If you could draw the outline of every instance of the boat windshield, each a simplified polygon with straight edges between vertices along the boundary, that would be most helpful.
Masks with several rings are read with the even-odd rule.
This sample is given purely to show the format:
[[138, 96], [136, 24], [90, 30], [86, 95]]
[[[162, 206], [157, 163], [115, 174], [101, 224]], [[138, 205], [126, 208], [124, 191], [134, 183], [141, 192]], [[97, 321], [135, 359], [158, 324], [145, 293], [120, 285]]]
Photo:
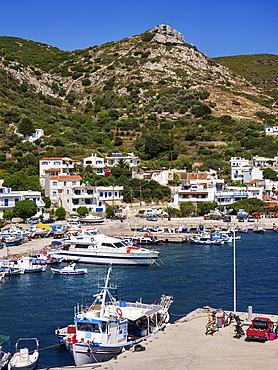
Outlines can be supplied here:
[[92, 230], [88, 231], [84, 231], [84, 235], [95, 236], [96, 235], [100, 235], [101, 233], [97, 230]]
[[114, 243], [114, 245], [116, 248], [120, 248], [123, 247], [124, 242], [116, 242], [118, 243]]

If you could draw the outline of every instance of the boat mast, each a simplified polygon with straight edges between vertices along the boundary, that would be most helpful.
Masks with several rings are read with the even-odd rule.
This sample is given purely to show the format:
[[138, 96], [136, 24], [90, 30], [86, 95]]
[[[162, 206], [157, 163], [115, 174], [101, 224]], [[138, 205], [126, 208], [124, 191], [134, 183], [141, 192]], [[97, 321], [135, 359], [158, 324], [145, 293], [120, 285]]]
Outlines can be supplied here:
[[105, 286], [103, 290], [102, 300], [101, 302], [100, 319], [104, 318], [103, 317], [105, 306], [105, 302], [107, 290], [108, 287], [109, 277], [112, 267], [112, 266], [110, 263], [106, 278]]

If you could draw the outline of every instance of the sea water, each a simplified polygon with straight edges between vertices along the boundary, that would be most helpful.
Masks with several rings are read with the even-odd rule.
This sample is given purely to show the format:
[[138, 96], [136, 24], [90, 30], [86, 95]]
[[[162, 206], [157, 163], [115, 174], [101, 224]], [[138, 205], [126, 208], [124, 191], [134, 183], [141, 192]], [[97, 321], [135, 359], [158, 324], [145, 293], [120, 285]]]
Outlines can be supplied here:
[[[145, 266], [113, 266], [110, 281], [118, 285], [118, 298], [130, 301], [141, 300], [146, 303], [158, 302], [162, 294], [171, 294], [175, 299], [170, 309], [171, 323], [197, 308], [208, 305], [214, 308], [223, 308], [228, 312], [234, 309], [234, 281], [233, 244], [215, 245], [200, 245], [185, 243], [182, 244], [165, 244], [154, 247], [161, 252], [161, 259], [151, 267]], [[57, 327], [64, 327], [72, 322], [75, 304], [92, 304], [98, 285], [103, 285], [107, 266], [87, 265], [88, 275], [72, 276], [53, 275], [48, 266], [45, 273], [29, 274], [7, 277], [0, 283], [0, 334], [11, 336], [11, 349], [13, 353], [15, 341], [21, 337], [37, 337], [40, 342], [39, 368], [68, 365], [73, 364], [72, 356], [63, 346], [58, 345], [54, 332]], [[251, 231], [247, 234], [241, 234], [242, 241], [236, 241], [236, 283], [237, 311], [247, 311], [249, 305], [253, 307], [253, 312], [278, 314], [277, 272], [278, 256], [277, 232], [268, 231], [264, 234], [256, 234]], [[79, 267], [86, 267], [80, 263]]]

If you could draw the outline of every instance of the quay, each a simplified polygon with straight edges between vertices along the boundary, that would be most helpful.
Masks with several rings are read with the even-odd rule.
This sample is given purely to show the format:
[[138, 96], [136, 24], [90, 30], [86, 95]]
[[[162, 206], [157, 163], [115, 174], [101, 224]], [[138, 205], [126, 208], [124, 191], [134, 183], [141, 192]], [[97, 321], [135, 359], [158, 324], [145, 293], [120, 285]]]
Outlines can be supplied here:
[[[208, 321], [208, 310], [199, 308], [174, 323], [167, 326], [165, 330], [141, 343], [145, 350], [136, 352], [132, 349], [107, 362], [82, 366], [82, 369], [118, 370], [136, 370], [140, 369], [157, 370], [197, 370], [201, 369], [212, 370], [232, 370], [236, 369], [247, 370], [258, 370], [263, 368], [278, 369], [278, 340], [262, 342], [256, 341], [247, 341], [245, 336], [238, 339], [234, 338], [234, 321], [228, 326], [220, 328], [212, 335], [205, 335], [205, 328]], [[248, 320], [248, 313], [236, 313], [244, 320], [243, 325], [245, 333], [250, 323]], [[274, 322], [278, 320], [278, 315], [263, 315], [253, 313], [252, 318], [256, 316], [268, 317]], [[64, 370], [81, 369], [77, 367], [52, 368], [51, 370]], [[217, 315], [221, 315], [221, 308]]]

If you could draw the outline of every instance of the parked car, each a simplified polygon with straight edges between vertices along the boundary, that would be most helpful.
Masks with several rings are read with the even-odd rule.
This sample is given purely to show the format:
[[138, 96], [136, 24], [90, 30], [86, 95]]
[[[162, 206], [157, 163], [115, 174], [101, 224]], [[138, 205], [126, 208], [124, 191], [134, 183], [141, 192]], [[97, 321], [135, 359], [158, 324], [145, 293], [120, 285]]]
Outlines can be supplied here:
[[79, 222], [80, 218], [77, 216], [73, 216], [69, 218], [68, 217], [67, 222]]
[[229, 215], [224, 215], [223, 217], [223, 221], [226, 222], [231, 222], [231, 216]]
[[244, 222], [244, 217], [240, 216], [238, 218], [238, 222]]
[[204, 220], [209, 220], [210, 218], [211, 217], [207, 214], [205, 215], [204, 216]]
[[55, 221], [55, 219], [51, 218], [47, 219], [42, 221], [43, 224], [51, 223], [54, 223]]
[[38, 217], [35, 217], [31, 218], [29, 222], [32, 224], [37, 224], [41, 221], [40, 220]]
[[259, 214], [254, 214], [253, 217], [257, 219], [260, 219], [261, 217], [261, 215]]
[[253, 216], [249, 216], [247, 220], [249, 222], [255, 222], [255, 218]]

